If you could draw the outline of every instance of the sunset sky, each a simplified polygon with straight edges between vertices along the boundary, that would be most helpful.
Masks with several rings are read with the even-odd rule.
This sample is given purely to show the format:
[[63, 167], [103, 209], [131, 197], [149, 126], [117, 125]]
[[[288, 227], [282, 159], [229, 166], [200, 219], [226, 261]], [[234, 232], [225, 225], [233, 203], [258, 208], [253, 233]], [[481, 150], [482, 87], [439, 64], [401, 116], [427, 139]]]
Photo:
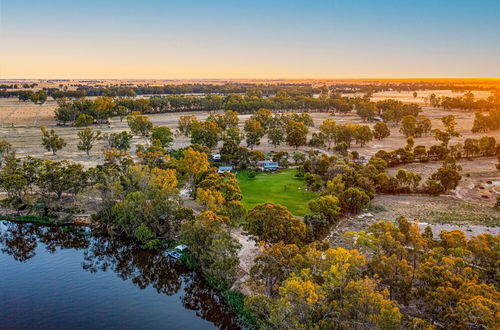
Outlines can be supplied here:
[[447, 1], [443, 0], [421, 1], [336, 1], [275, 1], [271, 0], [233, 1], [162, 1], [158, 0], [112, 1], [106, 0], [68, 1], [0, 0], [0, 78], [270, 78], [460, 77], [500, 77], [500, 1]]

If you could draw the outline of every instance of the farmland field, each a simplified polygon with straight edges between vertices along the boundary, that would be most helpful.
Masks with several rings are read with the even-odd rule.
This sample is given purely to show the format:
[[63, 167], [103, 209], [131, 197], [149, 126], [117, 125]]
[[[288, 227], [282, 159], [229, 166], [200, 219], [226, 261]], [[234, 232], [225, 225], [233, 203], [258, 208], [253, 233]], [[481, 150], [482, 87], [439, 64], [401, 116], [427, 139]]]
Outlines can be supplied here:
[[249, 177], [249, 172], [245, 171], [240, 172], [237, 176], [243, 196], [244, 196], [242, 201], [246, 209], [250, 209], [259, 204], [269, 202], [283, 205], [287, 207], [291, 213], [297, 216], [303, 216], [309, 212], [307, 202], [317, 197], [317, 193], [305, 190], [303, 179], [295, 177], [296, 169], [289, 169], [280, 171], [276, 173], [258, 173], [255, 178]]

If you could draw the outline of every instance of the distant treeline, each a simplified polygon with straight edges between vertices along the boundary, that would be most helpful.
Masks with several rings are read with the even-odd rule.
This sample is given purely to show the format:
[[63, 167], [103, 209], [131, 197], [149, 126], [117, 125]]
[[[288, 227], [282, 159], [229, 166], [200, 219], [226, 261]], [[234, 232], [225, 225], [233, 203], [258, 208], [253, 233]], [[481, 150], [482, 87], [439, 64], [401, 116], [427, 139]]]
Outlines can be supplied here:
[[29, 84], [27, 83], [23, 83], [25, 84], [0, 84], [0, 90], [10, 89], [14, 89], [23, 88], [25, 89], [37, 87], [39, 85], [37, 83], [33, 83]]
[[[48, 95], [55, 99], [66, 98], [79, 98], [88, 96], [127, 97], [133, 97], [139, 95], [164, 95], [187, 94], [219, 94], [224, 95], [235, 94], [245, 94], [251, 96], [270, 96], [275, 95], [280, 91], [285, 92], [291, 96], [312, 96], [321, 92], [321, 88], [314, 88], [309, 84], [221, 84], [217, 85], [213, 84], [182, 84], [178, 85], [172, 85], [152, 86], [148, 85], [130, 86], [99, 86], [77, 85], [75, 90], [69, 90], [65, 87], [55, 88], [44, 88]], [[9, 91], [5, 86], [0, 92], [0, 97], [19, 97], [20, 91], [15, 90]]]
[[333, 84], [329, 86], [330, 91], [338, 93], [373, 93], [387, 91], [405, 92], [427, 90], [450, 90], [454, 92], [465, 92], [475, 90], [495, 91], [499, 89], [499, 83], [483, 84], [477, 84], [479, 85], [471, 84], [465, 85], [454, 83], [424, 82], [412, 82], [404, 83], [398, 82], [400, 83], [345, 83]]
[[[159, 86], [153, 86], [145, 84], [135, 86], [131, 84], [121, 84], [101, 86], [94, 86], [82, 84], [70, 84], [77, 89], [69, 90], [67, 86], [60, 84], [58, 88], [43, 88], [54, 99], [64, 98], [78, 98], [88, 96], [131, 97], [139, 95], [164, 95], [187, 94], [217, 94], [221, 95], [240, 94], [251, 96], [274, 96], [280, 92], [285, 92], [291, 97], [306, 96], [311, 97], [315, 94], [332, 92], [333, 93], [360, 93], [371, 94], [376, 92], [389, 91], [407, 92], [422, 90], [450, 90], [460, 92], [475, 90], [498, 90], [498, 86], [493, 83], [472, 84], [466, 85], [462, 83], [424, 82], [394, 82], [394, 83], [370, 81], [355, 83], [334, 83], [315, 87], [311, 84], [305, 83], [290, 83], [268, 84], [246, 83], [206, 84], [201, 83], [189, 84], [167, 84]], [[17, 90], [20, 85], [16, 84], [6, 85], [0, 85], [0, 97], [18, 97], [21, 91]], [[38, 84], [23, 84], [22, 88], [33, 88]]]

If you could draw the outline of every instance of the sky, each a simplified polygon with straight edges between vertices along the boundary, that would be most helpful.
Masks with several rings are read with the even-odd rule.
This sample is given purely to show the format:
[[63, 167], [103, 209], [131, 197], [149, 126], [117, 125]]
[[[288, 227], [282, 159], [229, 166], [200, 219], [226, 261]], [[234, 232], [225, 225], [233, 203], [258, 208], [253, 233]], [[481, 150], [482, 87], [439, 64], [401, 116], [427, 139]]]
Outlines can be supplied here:
[[404, 78], [431, 77], [500, 77], [500, 0], [419, 0], [351, 0], [308, 0], [246, 0], [233, 1], [169, 0], [84, 0], [0, 0], [0, 78], [126, 79], [265, 78]]

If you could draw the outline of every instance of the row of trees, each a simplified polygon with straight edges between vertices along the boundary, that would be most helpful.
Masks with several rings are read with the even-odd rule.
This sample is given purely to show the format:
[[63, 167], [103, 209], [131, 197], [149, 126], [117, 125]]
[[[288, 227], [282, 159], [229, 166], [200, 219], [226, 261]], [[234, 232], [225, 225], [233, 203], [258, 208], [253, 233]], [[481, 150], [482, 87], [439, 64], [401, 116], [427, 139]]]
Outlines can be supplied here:
[[467, 138], [463, 144], [459, 143], [452, 145], [442, 143], [438, 145], [434, 145], [428, 148], [423, 145], [415, 145], [413, 137], [407, 138], [407, 145], [403, 148], [399, 148], [393, 151], [379, 150], [374, 156], [384, 160], [391, 167], [403, 164], [407, 164], [413, 162], [426, 162], [430, 160], [444, 160], [448, 155], [456, 159], [479, 157], [490, 157], [498, 154], [500, 148], [496, 141], [495, 137], [489, 136], [485, 136], [478, 139]]
[[431, 106], [439, 108], [440, 107], [446, 110], [457, 109], [473, 111], [487, 111], [495, 109], [499, 109], [500, 105], [500, 91], [496, 90], [492, 95], [485, 99], [476, 99], [473, 93], [469, 91], [462, 96], [454, 97], [438, 97], [434, 94], [430, 95], [427, 101], [429, 102]]
[[315, 88], [308, 84], [220, 84], [216, 85], [212, 84], [186, 84], [153, 86], [144, 84], [142, 85], [132, 86], [127, 84], [100, 86], [95, 86], [76, 84], [76, 89], [72, 90], [58, 86], [61, 88], [48, 88], [44, 89], [49, 95], [55, 99], [64, 98], [78, 98], [87, 96], [124, 97], [134, 97], [138, 95], [145, 95], [204, 94], [219, 94], [223, 95], [236, 94], [246, 94], [252, 96], [270, 96], [275, 95], [281, 91], [294, 96], [312, 96], [320, 91], [320, 88]]
[[390, 99], [374, 102], [371, 101], [367, 98], [360, 98], [352, 99], [357, 113], [364, 121], [372, 121], [377, 116], [382, 118], [386, 122], [396, 124], [400, 122], [405, 116], [417, 116], [421, 111], [421, 107], [414, 103], [406, 104], [401, 102], [401, 101]]
[[118, 104], [110, 97], [99, 97], [94, 100], [84, 99], [80, 99], [69, 101], [65, 98], [58, 100], [58, 106], [55, 111], [55, 118], [57, 122], [64, 125], [68, 124], [75, 124], [78, 126], [89, 126], [95, 123], [101, 124], [105, 122], [112, 116], [119, 116], [122, 120], [130, 111], [125, 107]]
[[499, 129], [500, 127], [500, 108], [490, 110], [488, 114], [486, 115], [480, 112], [475, 112], [475, 118], [473, 123], [472, 132], [475, 133], [482, 132], [486, 132]]
[[42, 90], [40, 90], [36, 92], [30, 91], [32, 90], [29, 90], [25, 91], [19, 91], [18, 99], [21, 101], [25, 102], [29, 100], [35, 104], [37, 104], [41, 105], [45, 103], [48, 97], [48, 95], [46, 91]]

